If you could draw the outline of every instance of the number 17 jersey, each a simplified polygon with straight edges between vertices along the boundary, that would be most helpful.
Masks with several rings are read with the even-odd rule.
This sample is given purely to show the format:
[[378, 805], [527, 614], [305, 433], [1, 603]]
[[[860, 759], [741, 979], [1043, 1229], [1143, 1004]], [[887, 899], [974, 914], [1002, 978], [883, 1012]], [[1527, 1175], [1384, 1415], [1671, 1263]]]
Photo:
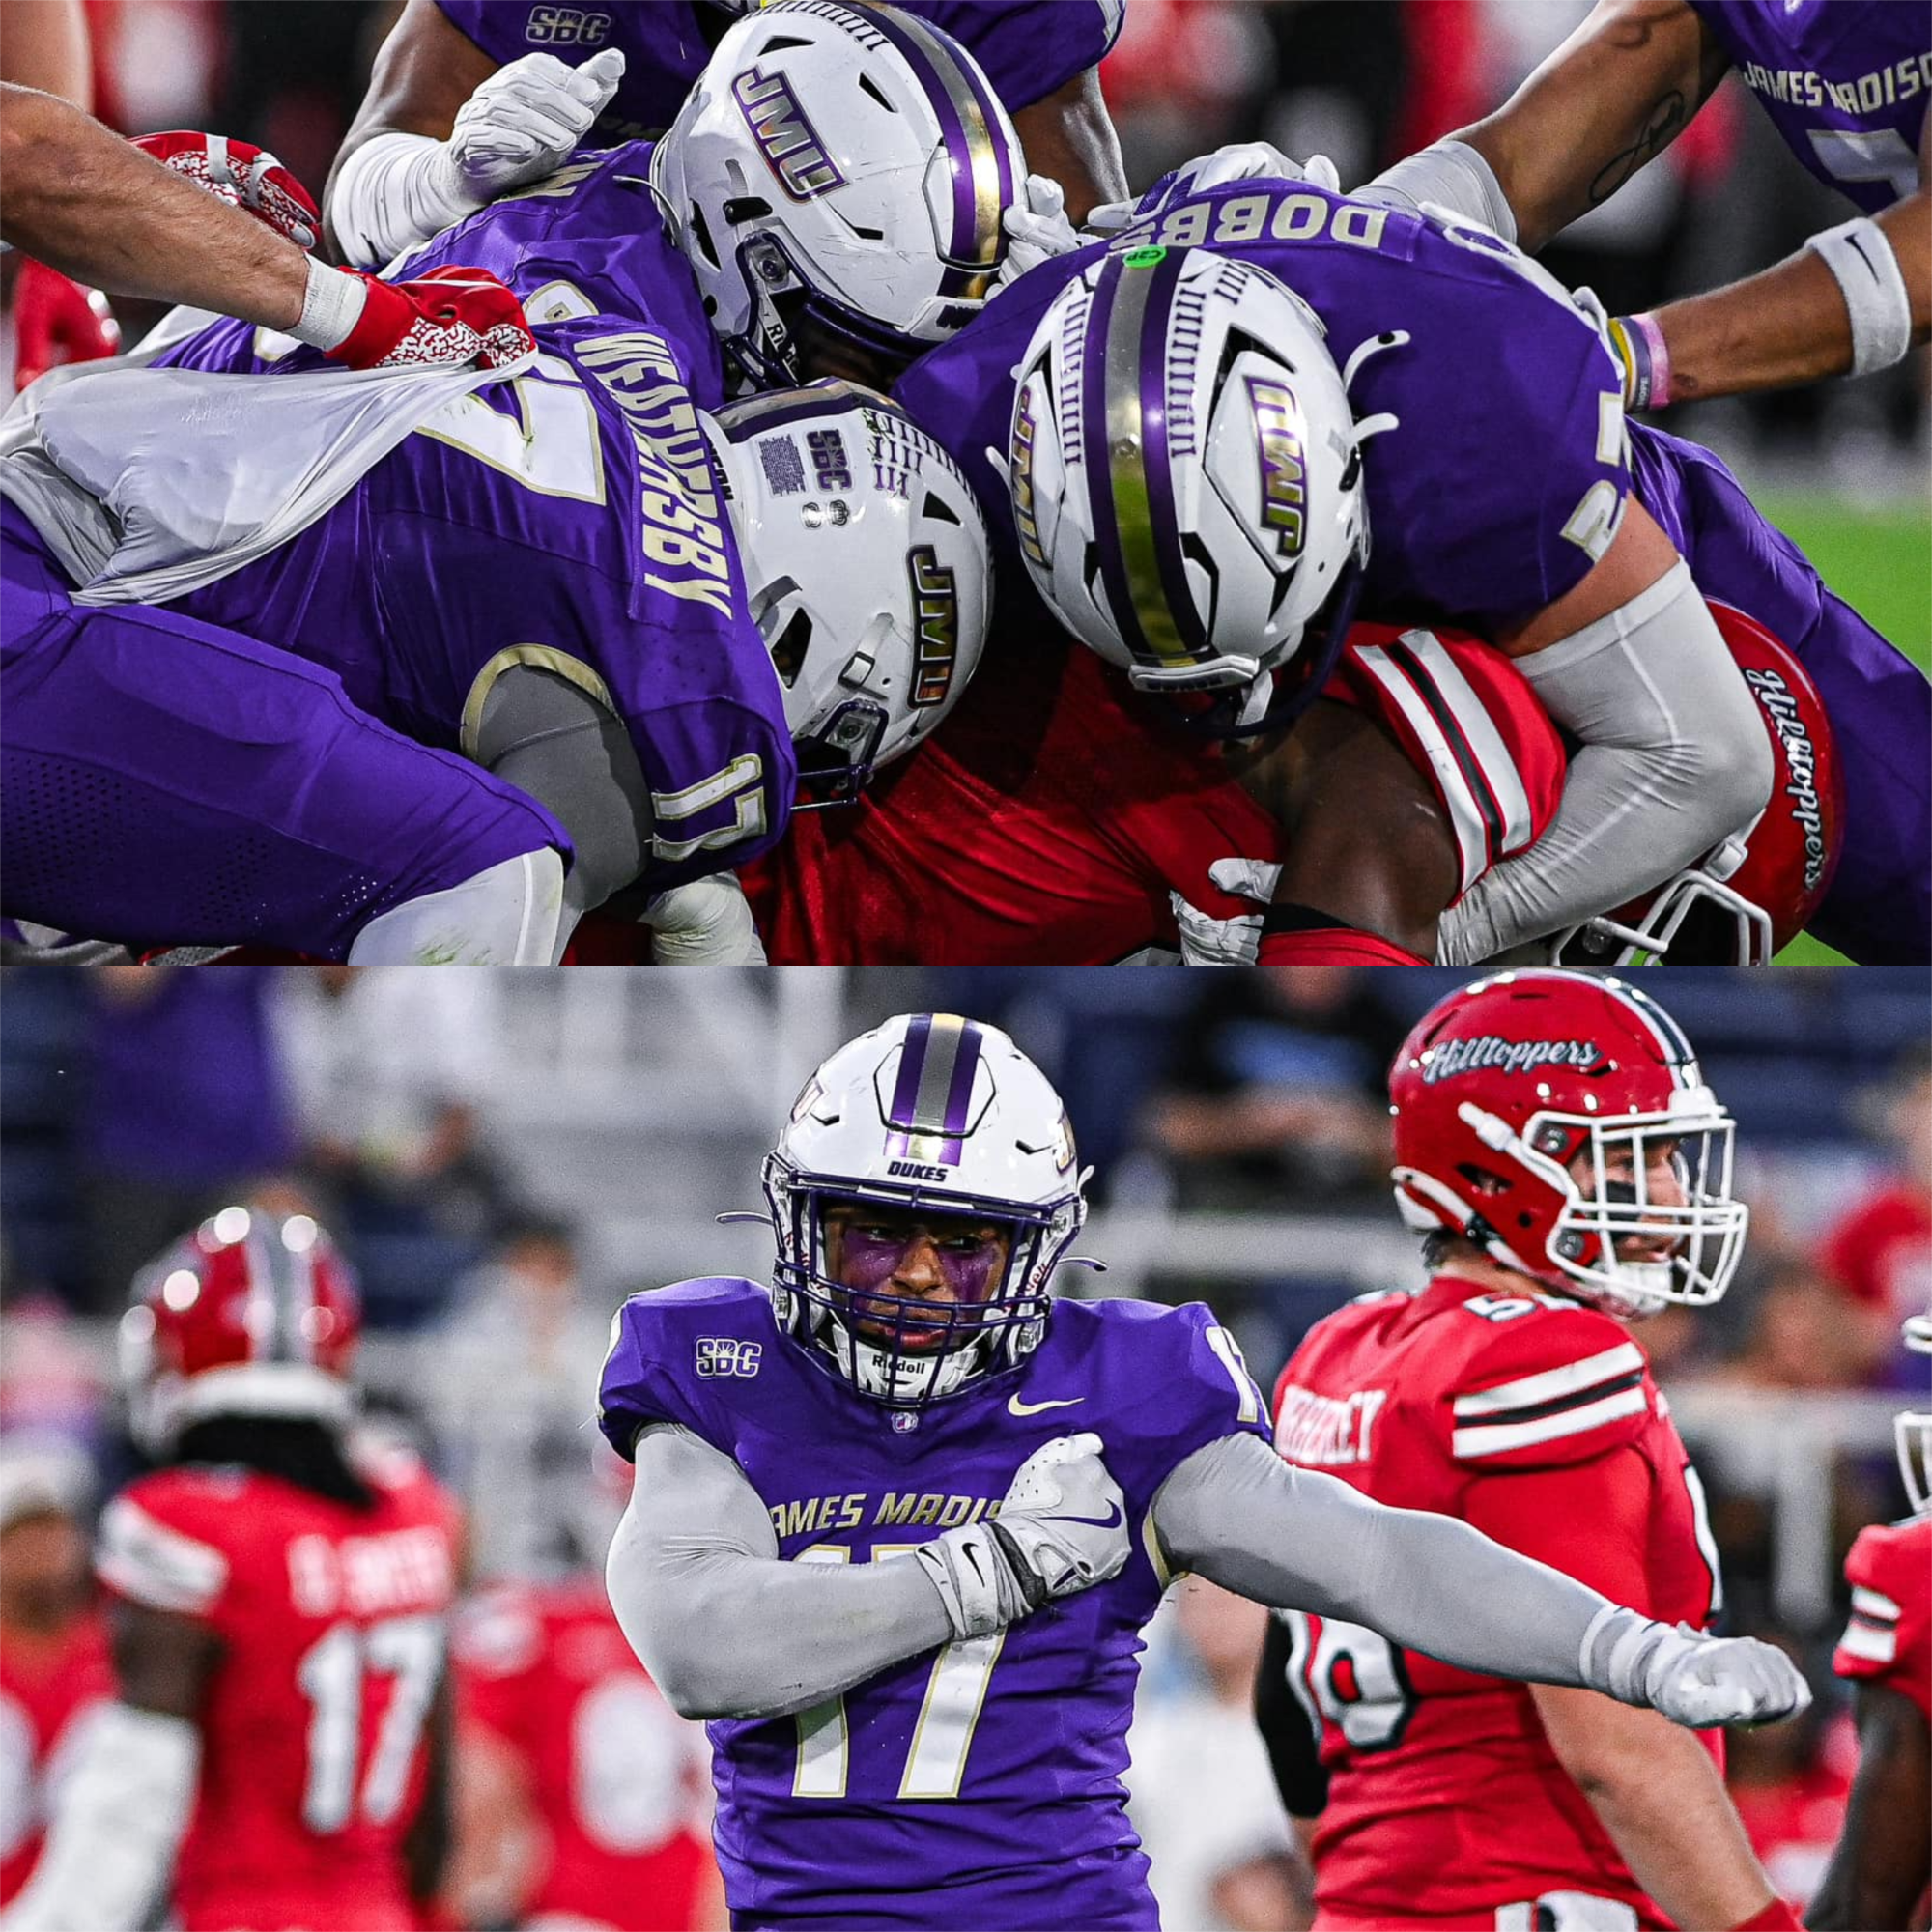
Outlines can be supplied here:
[[402, 1845], [425, 1786], [423, 1728], [441, 1678], [455, 1580], [456, 1508], [411, 1456], [389, 1455], [380, 1470], [364, 1470], [375, 1499], [365, 1511], [242, 1466], [183, 1465], [138, 1479], [103, 1514], [96, 1569], [113, 1595], [203, 1625], [221, 1644], [198, 1720], [202, 1748], [195, 1806], [174, 1868], [174, 1919], [187, 1932], [232, 1932], [235, 1927], [327, 1927], [328, 1932], [395, 1932], [417, 1921], [405, 1887]]
[[[1365, 1295], [1315, 1325], [1284, 1371], [1275, 1395], [1276, 1446], [1290, 1463], [1333, 1474], [1385, 1504], [1450, 1515], [1651, 1616], [1705, 1627], [1721, 1603], [1699, 1483], [1638, 1344], [1608, 1315], [1548, 1292], [1491, 1293], [1447, 1275], [1421, 1292]], [[1320, 1924], [1339, 1928], [1375, 1925], [1494, 1927], [1499, 1909], [1568, 1890], [1620, 1903], [1645, 1927], [1666, 1926], [1547, 1740], [1529, 1685], [1457, 1669], [1352, 1624], [1292, 1611], [1290, 1684], [1316, 1727], [1329, 1792], [1313, 1842]], [[1719, 1756], [1720, 1733], [1703, 1740]]]

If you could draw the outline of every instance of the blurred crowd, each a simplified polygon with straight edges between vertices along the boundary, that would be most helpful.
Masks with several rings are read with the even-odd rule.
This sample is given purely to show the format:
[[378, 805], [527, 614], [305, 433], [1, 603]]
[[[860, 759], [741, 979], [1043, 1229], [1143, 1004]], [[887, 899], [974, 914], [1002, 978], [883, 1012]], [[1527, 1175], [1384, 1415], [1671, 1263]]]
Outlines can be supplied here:
[[[558, 1866], [666, 1898], [639, 1925], [711, 1922], [702, 1736], [655, 1700], [604, 1609], [596, 1569], [624, 1497], [623, 1470], [586, 1425], [612, 1308], [659, 1274], [596, 1221], [692, 1191], [666, 1137], [641, 1133], [618, 1099], [675, 1063], [668, 991], [623, 991], [660, 1003], [612, 1034], [631, 1043], [597, 1074], [608, 1108], [564, 1083], [567, 1155], [511, 1104], [529, 1085], [530, 995], [479, 973], [442, 978], [327, 969], [165, 975], [133, 969], [13, 977], [0, 1032], [0, 1634], [85, 1597], [83, 1530], [94, 1503], [137, 1464], [115, 1407], [109, 1336], [131, 1276], [174, 1236], [226, 1202], [244, 1198], [321, 1217], [359, 1270], [373, 1336], [365, 1354], [369, 1421], [411, 1441], [463, 1496], [476, 1596], [468, 1626], [453, 1924], [508, 1924]], [[1881, 1419], [1910, 1378], [1894, 1344], [1899, 1317], [1932, 1302], [1932, 1064], [1922, 1043], [1923, 989], [1881, 974], [1678, 977], [1665, 990], [1737, 1113], [1755, 1224], [1745, 1274], [1716, 1310], [1668, 1310], [1642, 1333], [1702, 1466], [1737, 1626], [1787, 1642], [1827, 1685], [1824, 1656], [1842, 1620], [1836, 1567], [1860, 1526], [1904, 1513]], [[1380, 1084], [1392, 1050], [1439, 976], [1293, 970], [1237, 975], [904, 976], [848, 985], [852, 1019], [928, 1000], [1007, 1023], [1054, 1067], [1098, 1171], [1096, 1230], [1157, 1216], [1179, 1234], [1130, 1292], [1212, 1300], [1266, 1385], [1309, 1323], [1379, 1277], [1348, 1255], [1403, 1253], [1387, 1197], [1388, 1122]], [[1174, 1924], [1255, 1927], [1304, 1923], [1307, 1875], [1247, 1714], [1264, 1613], [1190, 1584], [1156, 1623], [1135, 1746], [1134, 1804]], [[1805, 1722], [1741, 1738], [1732, 1764], [1741, 1808], [1776, 1879], [1802, 1899], [1834, 1838], [1852, 1756], [1847, 1719], [1829, 1693]], [[1801, 1411], [1814, 1432], [1831, 1582], [1791, 1596], [1776, 1464]], [[748, 1200], [772, 1108], [746, 1096], [730, 1156], [710, 1152], [695, 1217]], [[1259, 1226], [1280, 1252], [1279, 1269], [1226, 1266], [1216, 1230]], [[581, 1823], [565, 1858], [539, 1801], [548, 1778]], [[693, 1250], [683, 1271], [728, 1264]]]
[[[1143, 188], [1168, 168], [1226, 142], [1262, 137], [1295, 155], [1328, 153], [1347, 187], [1496, 105], [1586, 14], [1590, 0], [1132, 0], [1101, 78], [1132, 185]], [[125, 133], [202, 127], [266, 145], [319, 191], [399, 0], [86, 0], [97, 51], [97, 111]], [[1783, 255], [1841, 214], [1833, 197], [1790, 157], [1765, 116], [1748, 112], [1732, 78], [1665, 158], [1544, 253], [1559, 279], [1594, 287], [1612, 314], [1647, 309], [1667, 298], [1722, 284]], [[1861, 490], [1913, 475], [1925, 429], [1923, 351], [1877, 383], [1833, 384], [1679, 411], [1660, 420], [1745, 464], [1827, 465], [1832, 482]], [[137, 308], [124, 319], [135, 334], [151, 318]]]

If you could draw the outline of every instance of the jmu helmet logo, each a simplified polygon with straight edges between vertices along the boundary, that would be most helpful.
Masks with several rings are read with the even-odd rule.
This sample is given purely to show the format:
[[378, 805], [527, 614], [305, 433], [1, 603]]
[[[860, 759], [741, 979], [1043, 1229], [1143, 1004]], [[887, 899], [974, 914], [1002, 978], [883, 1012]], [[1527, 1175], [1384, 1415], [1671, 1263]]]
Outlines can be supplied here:
[[1773, 670], [1745, 668], [1745, 677], [1781, 746], [1790, 776], [1782, 789], [1791, 802], [1791, 816], [1804, 834], [1804, 884], [1807, 892], [1816, 889], [1829, 860], [1816, 781], [1816, 750], [1786, 678]]
[[797, 101], [782, 72], [768, 74], [756, 66], [733, 77], [731, 93], [768, 165], [791, 200], [805, 203], [845, 184], [845, 179], [835, 164]]
[[699, 1337], [696, 1343], [696, 1372], [700, 1378], [738, 1377], [751, 1378], [758, 1375], [762, 1352], [762, 1343], [728, 1337]]
[[1010, 493], [1020, 545], [1033, 563], [1043, 570], [1048, 564], [1039, 536], [1035, 507], [1034, 462], [1036, 426], [1031, 384], [1021, 388], [1012, 430], [1010, 459]]
[[907, 553], [907, 567], [916, 622], [915, 664], [911, 701], [917, 707], [937, 706], [946, 700], [953, 677], [958, 646], [959, 613], [954, 571], [939, 564], [932, 546], [915, 546]]
[[1293, 390], [1276, 381], [1251, 376], [1246, 379], [1256, 432], [1261, 486], [1261, 520], [1264, 530], [1275, 536], [1281, 556], [1292, 561], [1302, 554], [1306, 533], [1306, 440], [1302, 411]]
[[1491, 1034], [1442, 1042], [1426, 1052], [1423, 1079], [1429, 1085], [1474, 1072], [1495, 1072], [1508, 1075], [1532, 1073], [1543, 1067], [1559, 1067], [1588, 1074], [1607, 1066], [1607, 1056], [1591, 1040], [1510, 1040]]

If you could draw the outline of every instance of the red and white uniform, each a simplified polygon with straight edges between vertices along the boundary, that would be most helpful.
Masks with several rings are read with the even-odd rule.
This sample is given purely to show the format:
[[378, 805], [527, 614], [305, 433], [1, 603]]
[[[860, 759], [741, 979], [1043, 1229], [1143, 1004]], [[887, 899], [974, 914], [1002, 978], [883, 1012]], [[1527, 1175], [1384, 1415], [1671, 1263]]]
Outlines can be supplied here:
[[426, 1775], [422, 1731], [443, 1669], [458, 1541], [455, 1506], [412, 1458], [392, 1455], [365, 1473], [376, 1498], [365, 1512], [244, 1468], [182, 1465], [135, 1481], [104, 1512], [96, 1569], [104, 1586], [135, 1604], [207, 1623], [223, 1645], [200, 1719], [202, 1750], [196, 1805], [175, 1865], [174, 1912], [185, 1932], [399, 1932], [417, 1923], [405, 1885], [401, 1843], [420, 1803]]
[[[1610, 1316], [1542, 1289], [1498, 1294], [1444, 1275], [1417, 1295], [1399, 1292], [1363, 1296], [1314, 1326], [1284, 1372], [1275, 1399], [1277, 1447], [1289, 1462], [1334, 1474], [1385, 1504], [1448, 1514], [1651, 1616], [1704, 1627], [1718, 1606], [1720, 1585], [1697, 1479], [1637, 1342]], [[1640, 1889], [1547, 1740], [1528, 1685], [1464, 1672], [1343, 1622], [1293, 1612], [1292, 1683], [1318, 1727], [1330, 1788], [1314, 1840], [1319, 1927], [1424, 1926], [1524, 1932], [1550, 1920], [1536, 1905], [1550, 1893], [1581, 1894], [1624, 1907], [1631, 1927], [1670, 1924]], [[1719, 1733], [1704, 1738], [1721, 1764]]]
[[[1215, 744], [1178, 725], [1159, 699], [1137, 696], [1095, 656], [1055, 634], [984, 666], [956, 711], [910, 760], [885, 773], [855, 805], [796, 815], [786, 840], [742, 876], [772, 963], [1109, 963], [1153, 944], [1177, 944], [1169, 891], [1218, 919], [1255, 911], [1209, 882], [1209, 865], [1233, 855], [1276, 862], [1285, 855], [1281, 828], [1229, 774]], [[1559, 738], [1516, 668], [1489, 647], [1451, 636], [1360, 625], [1323, 696], [1366, 709], [1397, 738], [1436, 790], [1460, 845], [1463, 890], [1501, 857], [1526, 848], [1555, 813], [1565, 770]]]
[[546, 1843], [540, 1872], [521, 1910], [524, 1921], [540, 1923], [554, 1914], [587, 1932], [684, 1932], [697, 1925], [717, 1885], [709, 1831], [709, 1752], [701, 1726], [676, 1716], [639, 1664], [610, 1609], [601, 1577], [582, 1577], [548, 1586], [491, 1592], [461, 1619], [456, 1653], [461, 1719], [493, 1731], [517, 1753]]
[[40, 1854], [52, 1794], [84, 1735], [88, 1714], [114, 1693], [114, 1684], [104, 1619], [98, 1611], [88, 1611], [49, 1643], [11, 1636], [0, 1641], [0, 1906], [14, 1898], [24, 1886]]
[[1932, 1516], [1919, 1515], [1894, 1524], [1869, 1526], [1859, 1535], [1847, 1558], [1845, 1572], [1852, 1595], [1851, 1618], [1833, 1655], [1835, 1674], [1849, 1680], [1881, 1683], [1910, 1698], [1932, 1723]]

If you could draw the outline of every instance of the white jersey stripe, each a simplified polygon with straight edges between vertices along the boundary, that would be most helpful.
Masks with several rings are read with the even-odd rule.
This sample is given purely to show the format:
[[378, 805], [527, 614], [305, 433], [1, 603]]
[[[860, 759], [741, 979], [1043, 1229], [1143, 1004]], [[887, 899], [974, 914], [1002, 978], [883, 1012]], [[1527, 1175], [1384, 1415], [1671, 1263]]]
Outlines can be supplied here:
[[1854, 1613], [1872, 1620], [1882, 1622], [1897, 1622], [1902, 1614], [1900, 1606], [1895, 1601], [1875, 1590], [1862, 1586], [1854, 1586], [1851, 1593], [1851, 1603]]
[[1533, 828], [1530, 804], [1518, 768], [1485, 704], [1463, 674], [1455, 658], [1431, 632], [1418, 628], [1406, 633], [1401, 640], [1410, 648], [1435, 680], [1444, 700], [1449, 704], [1503, 817], [1502, 855], [1518, 852], [1530, 843]]
[[1838, 1647], [1849, 1655], [1876, 1663], [1890, 1663], [1896, 1661], [1898, 1636], [1896, 1631], [1871, 1629], [1856, 1623], [1848, 1626], [1840, 1638]]
[[1421, 745], [1449, 815], [1461, 862], [1461, 890], [1465, 891], [1487, 870], [1490, 861], [1483, 813], [1439, 725], [1403, 669], [1389, 660], [1385, 646], [1360, 646], [1354, 653], [1361, 665], [1390, 694]]
[[1584, 1433], [1603, 1424], [1645, 1411], [1645, 1392], [1638, 1387], [1625, 1390], [1580, 1407], [1529, 1421], [1457, 1428], [1452, 1431], [1451, 1447], [1454, 1457], [1465, 1459], [1504, 1453]]
[[197, 1614], [211, 1610], [225, 1587], [228, 1575], [228, 1559], [219, 1551], [158, 1521], [126, 1496], [113, 1500], [101, 1516], [95, 1568], [106, 1585], [136, 1602], [163, 1611]]
[[1585, 1358], [1454, 1399], [1454, 1413], [1458, 1419], [1497, 1415], [1541, 1405], [1561, 1396], [1573, 1394], [1642, 1368], [1644, 1357], [1635, 1342], [1626, 1342]]

